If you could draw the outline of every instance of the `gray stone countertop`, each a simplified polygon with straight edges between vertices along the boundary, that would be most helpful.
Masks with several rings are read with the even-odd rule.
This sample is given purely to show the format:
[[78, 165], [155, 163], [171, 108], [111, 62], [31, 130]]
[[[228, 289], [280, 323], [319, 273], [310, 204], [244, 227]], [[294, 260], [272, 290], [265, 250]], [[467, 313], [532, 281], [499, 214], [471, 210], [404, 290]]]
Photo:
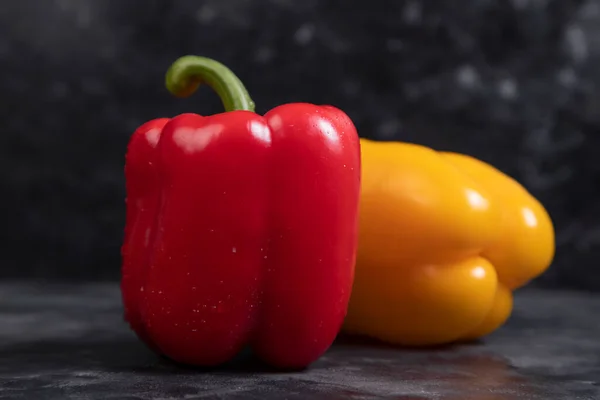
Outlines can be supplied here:
[[245, 357], [230, 367], [211, 371], [184, 368], [157, 357], [140, 344], [123, 321], [118, 284], [72, 285], [40, 285], [3, 283], [0, 288], [0, 399], [153, 399], [375, 399], [418, 400], [431, 399], [462, 400], [555, 399], [583, 400], [600, 399], [600, 294], [529, 290], [517, 294], [515, 312], [506, 326], [480, 343], [449, 348], [425, 350], [398, 349], [357, 339], [341, 339], [317, 362], [303, 372], [283, 373], [263, 370]]

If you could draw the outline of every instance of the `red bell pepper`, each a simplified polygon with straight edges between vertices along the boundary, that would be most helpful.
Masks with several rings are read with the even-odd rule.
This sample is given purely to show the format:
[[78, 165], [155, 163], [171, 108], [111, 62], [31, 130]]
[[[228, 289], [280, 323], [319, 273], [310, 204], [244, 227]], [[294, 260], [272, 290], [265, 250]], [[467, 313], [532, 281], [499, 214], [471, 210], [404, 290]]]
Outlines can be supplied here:
[[227, 112], [206, 117], [195, 114], [183, 114], [171, 119], [157, 119], [146, 123], [135, 131], [128, 146], [125, 171], [127, 199], [121, 287], [126, 319], [138, 336], [154, 350], [178, 362], [201, 366], [214, 366], [230, 360], [244, 347], [250, 346], [259, 357], [278, 368], [304, 368], [319, 358], [333, 342], [345, 317], [353, 280], [357, 235], [360, 176], [360, 145], [356, 129], [348, 116], [337, 108], [301, 103], [282, 105], [261, 116], [253, 112], [254, 105], [241, 82], [229, 69], [216, 61], [201, 57], [185, 56], [176, 61], [167, 72], [167, 88], [178, 97], [190, 96], [201, 83], [206, 83], [220, 96]]

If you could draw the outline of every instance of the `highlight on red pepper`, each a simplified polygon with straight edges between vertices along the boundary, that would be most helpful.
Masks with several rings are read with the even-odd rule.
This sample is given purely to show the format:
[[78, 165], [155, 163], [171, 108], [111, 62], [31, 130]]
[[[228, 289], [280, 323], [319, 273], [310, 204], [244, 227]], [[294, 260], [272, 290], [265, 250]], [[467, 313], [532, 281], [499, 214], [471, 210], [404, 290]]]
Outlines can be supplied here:
[[226, 362], [248, 345], [265, 362], [281, 368], [304, 368], [319, 358], [332, 345], [346, 314], [353, 280], [358, 231], [358, 206], [360, 186], [360, 142], [354, 125], [345, 113], [335, 107], [298, 103], [278, 106], [263, 116], [254, 113], [254, 105], [244, 86], [231, 70], [215, 60], [194, 56], [186, 56], [177, 60], [166, 73], [166, 84], [169, 91], [179, 97], [189, 96], [203, 83], [208, 84], [220, 97], [227, 112], [209, 116], [182, 114], [171, 119], [161, 118], [146, 122], [135, 131], [128, 146], [125, 170], [127, 199], [121, 287], [126, 319], [139, 338], [157, 352], [177, 362], [199, 366], [213, 366]]

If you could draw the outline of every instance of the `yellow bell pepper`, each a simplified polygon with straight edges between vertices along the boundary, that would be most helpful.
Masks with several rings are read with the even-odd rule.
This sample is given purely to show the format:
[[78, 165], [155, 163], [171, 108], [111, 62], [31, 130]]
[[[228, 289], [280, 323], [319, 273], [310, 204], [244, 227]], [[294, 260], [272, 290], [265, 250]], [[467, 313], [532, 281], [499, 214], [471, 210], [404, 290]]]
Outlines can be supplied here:
[[554, 230], [551, 219], [542, 205], [517, 182], [490, 165], [466, 155], [438, 152], [424, 146], [395, 142], [378, 142], [362, 139], [362, 184], [359, 245], [354, 286], [344, 328], [346, 332], [364, 335], [396, 344], [412, 346], [437, 345], [480, 338], [497, 329], [508, 319], [512, 310], [512, 292], [545, 271], [551, 263], [555, 250]]

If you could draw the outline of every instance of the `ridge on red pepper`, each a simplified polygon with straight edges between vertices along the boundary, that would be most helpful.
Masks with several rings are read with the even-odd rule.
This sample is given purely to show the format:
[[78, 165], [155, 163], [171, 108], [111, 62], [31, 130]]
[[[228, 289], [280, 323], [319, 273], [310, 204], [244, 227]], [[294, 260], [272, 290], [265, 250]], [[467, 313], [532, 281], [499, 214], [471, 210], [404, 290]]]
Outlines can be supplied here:
[[358, 207], [360, 184], [360, 143], [355, 127], [347, 115], [335, 107], [298, 103], [277, 106], [262, 117], [254, 112], [254, 104], [240, 80], [225, 66], [209, 58], [186, 56], [177, 60], [168, 71], [165, 81], [170, 92], [180, 97], [190, 96], [201, 83], [207, 83], [221, 98], [227, 112], [205, 117], [193, 113], [152, 120], [139, 127], [132, 136], [127, 150], [125, 171], [127, 199], [121, 287], [126, 319], [139, 338], [155, 351], [177, 362], [200, 366], [214, 366], [230, 360], [244, 347], [250, 346], [259, 357], [276, 367], [303, 368], [318, 359], [332, 344], [345, 318], [353, 281], [358, 229]]

